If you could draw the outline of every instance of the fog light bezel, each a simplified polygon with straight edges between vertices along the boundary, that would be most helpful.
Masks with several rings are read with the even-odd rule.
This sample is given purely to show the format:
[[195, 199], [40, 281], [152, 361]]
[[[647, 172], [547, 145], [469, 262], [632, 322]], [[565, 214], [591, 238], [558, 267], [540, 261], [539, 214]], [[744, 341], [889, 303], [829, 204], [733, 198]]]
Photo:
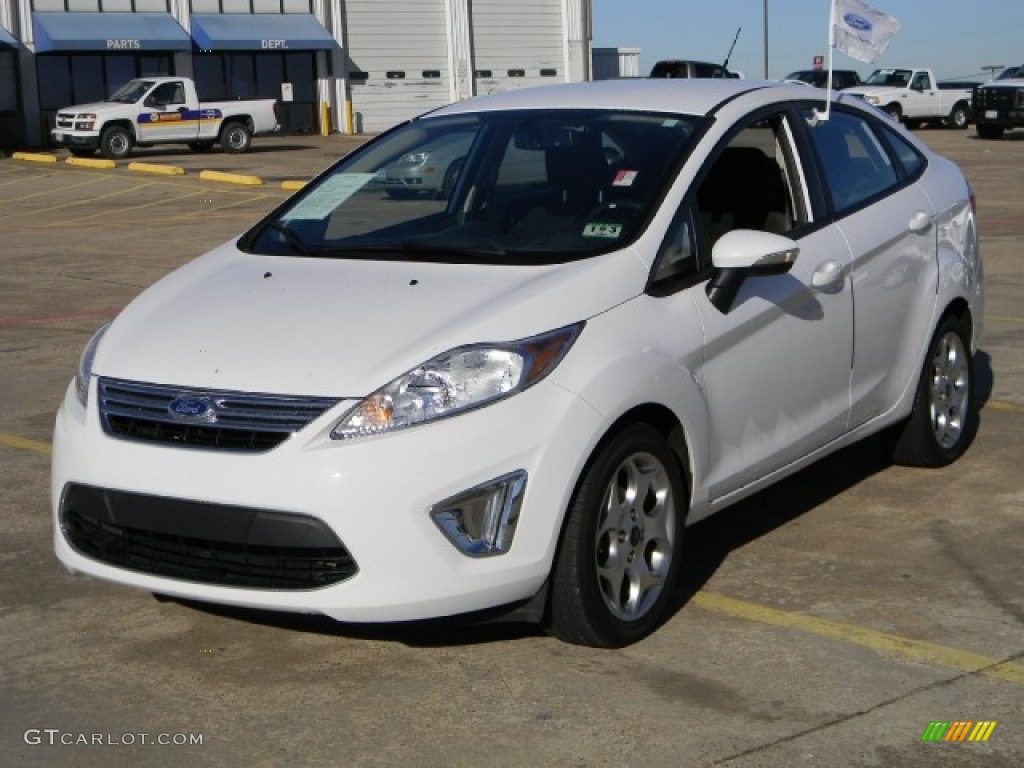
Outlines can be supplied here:
[[493, 557], [507, 553], [512, 545], [518, 522], [528, 477], [526, 470], [519, 470], [501, 476], [448, 498], [432, 506], [428, 511], [431, 518], [446, 538], [461, 554], [473, 558]]

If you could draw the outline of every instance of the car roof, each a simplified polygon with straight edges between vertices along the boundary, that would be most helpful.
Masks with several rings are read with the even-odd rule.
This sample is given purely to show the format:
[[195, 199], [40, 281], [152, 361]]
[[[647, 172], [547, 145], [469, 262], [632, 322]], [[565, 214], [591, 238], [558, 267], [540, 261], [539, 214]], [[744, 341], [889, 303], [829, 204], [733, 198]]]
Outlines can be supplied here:
[[[740, 95], [767, 88], [799, 88], [774, 81], [727, 79], [667, 79], [637, 79], [600, 81], [524, 88], [497, 94], [475, 97], [435, 110], [430, 116], [461, 114], [482, 111], [534, 109], [619, 109], [704, 115], [712, 111], [722, 103]], [[806, 97], [801, 88], [793, 97]]]

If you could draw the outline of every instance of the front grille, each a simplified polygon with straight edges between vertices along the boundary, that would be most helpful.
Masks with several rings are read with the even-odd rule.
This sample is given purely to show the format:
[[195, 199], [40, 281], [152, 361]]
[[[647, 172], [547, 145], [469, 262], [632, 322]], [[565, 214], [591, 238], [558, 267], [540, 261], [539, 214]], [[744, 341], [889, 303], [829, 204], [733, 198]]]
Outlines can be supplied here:
[[975, 109], [1009, 109], [1018, 106], [1018, 89], [1003, 87], [992, 87], [990, 88], [979, 88], [975, 90], [972, 104]]
[[[258, 452], [272, 449], [337, 403], [337, 398], [302, 397], [203, 390], [102, 378], [99, 382], [99, 403], [101, 422], [106, 432], [119, 438], [220, 450]], [[172, 402], [181, 398], [200, 398], [209, 405], [209, 412], [198, 420], [174, 414], [168, 409]]]
[[104, 563], [129, 570], [205, 584], [278, 590], [307, 590], [327, 586], [348, 579], [359, 570], [345, 546], [325, 523], [311, 516], [146, 495], [71, 484], [63, 496], [60, 513], [61, 527], [66, 539], [81, 554]]

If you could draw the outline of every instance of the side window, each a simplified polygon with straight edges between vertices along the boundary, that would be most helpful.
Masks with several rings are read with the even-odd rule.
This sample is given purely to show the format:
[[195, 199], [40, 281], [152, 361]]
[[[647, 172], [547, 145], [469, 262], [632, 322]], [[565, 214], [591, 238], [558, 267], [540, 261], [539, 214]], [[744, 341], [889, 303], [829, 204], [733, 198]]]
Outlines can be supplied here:
[[687, 275], [705, 272], [711, 266], [711, 251], [716, 241], [727, 232], [737, 229], [752, 229], [788, 235], [798, 226], [808, 223], [810, 208], [788, 119], [781, 113], [751, 122], [714, 153], [702, 175], [698, 177], [697, 186], [674, 221], [660, 249], [654, 272], [654, 281], [678, 279]]
[[184, 91], [183, 84], [179, 82], [164, 83], [157, 87], [147, 99], [147, 106], [164, 106], [172, 104], [184, 104]]
[[809, 132], [818, 156], [826, 187], [837, 212], [848, 211], [897, 184], [899, 179], [890, 159], [865, 117], [833, 110], [829, 121], [816, 121], [809, 110], [805, 115], [811, 125]]
[[931, 89], [930, 79], [927, 73], [921, 72], [915, 75], [911, 88], [917, 90], [927, 90]]
[[906, 177], [913, 178], [917, 176], [925, 165], [925, 158], [902, 137], [894, 131], [886, 129], [884, 133], [887, 140], [892, 149], [898, 163]]

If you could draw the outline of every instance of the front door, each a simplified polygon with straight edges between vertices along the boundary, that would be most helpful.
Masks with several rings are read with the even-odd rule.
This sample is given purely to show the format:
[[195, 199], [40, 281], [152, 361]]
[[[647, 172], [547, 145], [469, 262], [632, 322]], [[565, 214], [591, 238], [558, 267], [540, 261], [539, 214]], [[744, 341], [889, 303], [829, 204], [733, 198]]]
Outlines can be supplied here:
[[185, 84], [181, 81], [169, 81], [159, 85], [147, 96], [137, 117], [137, 135], [139, 143], [178, 141], [190, 141], [197, 139], [200, 122], [198, 111], [187, 104]]

